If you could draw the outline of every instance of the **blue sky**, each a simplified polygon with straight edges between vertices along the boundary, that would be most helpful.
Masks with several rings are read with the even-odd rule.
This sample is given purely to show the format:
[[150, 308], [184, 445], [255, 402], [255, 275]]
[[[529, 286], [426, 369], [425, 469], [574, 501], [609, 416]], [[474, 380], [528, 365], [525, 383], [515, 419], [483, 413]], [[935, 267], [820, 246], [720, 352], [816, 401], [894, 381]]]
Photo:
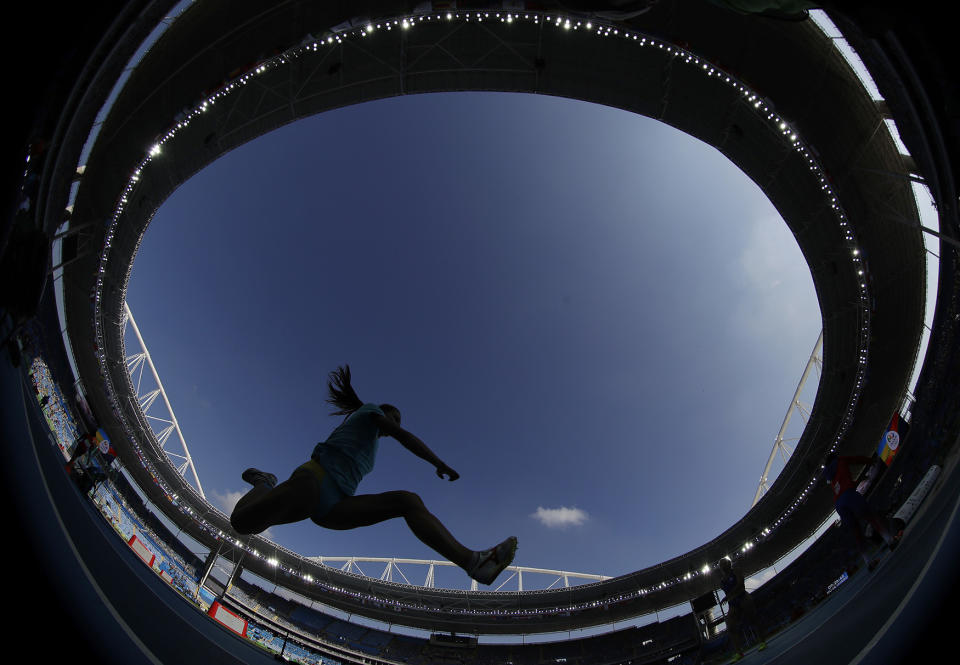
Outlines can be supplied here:
[[[226, 513], [247, 487], [239, 476], [253, 465], [285, 478], [338, 423], [325, 402], [327, 373], [344, 362], [352, 366], [355, 387], [363, 400], [397, 404], [405, 424], [462, 476], [457, 482], [440, 481], [431, 467], [388, 438], [382, 441], [376, 469], [361, 483], [357, 493], [412, 489], [466, 546], [479, 549], [515, 534], [520, 540], [517, 565], [617, 576], [686, 552], [719, 534], [747, 511], [787, 407], [820, 330], [820, 313], [807, 267], [787, 227], [757, 187], [715, 150], [660, 123], [615, 109], [539, 95], [452, 93], [394, 98], [330, 112], [290, 125], [234, 150], [181, 186], [161, 208], [148, 229], [132, 272], [128, 300], [180, 422], [208, 498]], [[333, 533], [307, 523], [272, 528], [267, 536], [306, 555], [436, 558], [399, 520], [364, 529]]]

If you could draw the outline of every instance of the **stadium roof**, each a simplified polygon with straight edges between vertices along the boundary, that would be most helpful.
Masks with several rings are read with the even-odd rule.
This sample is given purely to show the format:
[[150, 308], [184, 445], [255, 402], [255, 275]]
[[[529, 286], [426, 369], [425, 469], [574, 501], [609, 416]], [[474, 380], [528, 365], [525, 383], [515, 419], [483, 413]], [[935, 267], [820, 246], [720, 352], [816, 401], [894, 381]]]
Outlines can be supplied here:
[[[326, 604], [380, 620], [435, 630], [490, 633], [547, 632], [615, 621], [683, 602], [717, 586], [705, 569], [727, 555], [737, 555], [745, 572], [766, 568], [813, 532], [833, 510], [828, 493], [807, 493], [825, 452], [838, 444], [843, 453], [870, 454], [906, 393], [924, 322], [925, 260], [908, 160], [902, 156], [885, 128], [885, 107], [871, 99], [843, 57], [812, 22], [786, 22], [735, 14], [698, 1], [664, 1], [631, 18], [555, 8], [555, 3], [538, 3], [539, 11], [498, 9], [434, 11], [388, 0], [344, 3], [283, 2], [270, 4], [241, 0], [227, 4], [196, 3], [183, 13], [141, 59], [107, 114], [78, 185], [70, 225], [85, 231], [96, 251], [80, 254], [64, 270], [67, 333], [90, 403], [134, 478], [151, 500], [190, 536], [254, 572]], [[659, 119], [719, 149], [765, 192], [791, 229], [809, 265], [823, 317], [823, 374], [808, 424], [791, 459], [759, 503], [719, 537], [679, 557], [616, 579], [559, 590], [491, 593], [420, 588], [378, 581], [322, 567], [257, 536], [237, 538], [224, 515], [202, 500], [167, 461], [139, 408], [126, 368], [123, 335], [123, 301], [133, 259], [153, 214], [179, 184], [227, 151], [287, 123], [329, 109], [395, 95], [457, 90], [494, 90], [556, 95], [609, 105]], [[90, 65], [61, 140], [64, 147], [45, 175], [47, 225], [56, 229], [63, 220], [76, 160], [97, 111], [131, 55], [173, 2], [133, 2], [105, 50]]]

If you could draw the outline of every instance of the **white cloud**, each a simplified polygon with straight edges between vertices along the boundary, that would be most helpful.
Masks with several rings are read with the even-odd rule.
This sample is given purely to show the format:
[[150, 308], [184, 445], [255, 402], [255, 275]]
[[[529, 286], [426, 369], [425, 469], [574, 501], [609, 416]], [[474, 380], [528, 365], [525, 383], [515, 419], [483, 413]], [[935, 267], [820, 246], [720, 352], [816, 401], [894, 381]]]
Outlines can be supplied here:
[[762, 341], [782, 352], [793, 348], [812, 349], [820, 326], [820, 312], [810, 272], [795, 240], [784, 222], [778, 219], [758, 218], [752, 221], [745, 238], [744, 248], [735, 261], [736, 279], [743, 290], [734, 300], [729, 309], [734, 329], [742, 337], [752, 343]]
[[229, 491], [225, 493], [221, 493], [214, 491], [212, 493], [214, 501], [227, 515], [231, 514], [238, 501], [245, 495], [246, 491]]
[[541, 506], [530, 516], [539, 521], [545, 526], [549, 528], [566, 528], [570, 526], [579, 526], [585, 523], [589, 518], [588, 514], [584, 511], [575, 507], [571, 508], [564, 507], [554, 508], [545, 508]]
[[[217, 505], [224, 511], [227, 516], [231, 515], [237, 503], [249, 490], [243, 490], [239, 491], [229, 491], [222, 493], [215, 491], [211, 492], [213, 503]], [[261, 536], [269, 540], [274, 540], [275, 538], [271, 531], [272, 527], [259, 534]]]

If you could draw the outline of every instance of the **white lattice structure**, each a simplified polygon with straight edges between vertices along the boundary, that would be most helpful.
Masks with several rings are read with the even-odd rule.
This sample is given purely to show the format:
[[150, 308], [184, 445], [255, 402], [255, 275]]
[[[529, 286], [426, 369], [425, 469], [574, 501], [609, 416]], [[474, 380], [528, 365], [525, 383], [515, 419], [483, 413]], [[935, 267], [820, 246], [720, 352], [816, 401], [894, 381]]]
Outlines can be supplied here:
[[[449, 561], [399, 558], [345, 557], [318, 556], [311, 559], [326, 566], [380, 580], [430, 588], [436, 588], [436, 568], [441, 567], [459, 568]], [[586, 583], [612, 579], [608, 576], [517, 566], [509, 566], [504, 570], [508, 574], [503, 577], [497, 587], [488, 590], [495, 591], [524, 591], [524, 574], [529, 578], [533, 576], [540, 582], [532, 586], [536, 589], [543, 590], [575, 586], [579, 583]], [[471, 590], [478, 590], [478, 585], [475, 580], [471, 580]], [[367, 572], [375, 568], [381, 571], [378, 576]], [[402, 569], [401, 565], [407, 568], [406, 572]], [[424, 581], [419, 583], [410, 579]], [[409, 569], [414, 567], [416, 573]], [[526, 588], [530, 590], [530, 583]]]
[[[124, 302], [124, 325], [129, 324], [139, 345], [139, 352], [126, 355], [126, 362], [140, 408], [148, 422], [160, 448], [180, 474], [185, 478], [188, 470], [191, 472], [196, 488], [204, 499], [206, 498], [186, 442], [149, 352], [134, 319], [128, 304]], [[146, 388], [144, 381], [144, 368], [149, 368], [154, 384], [151, 390]], [[180, 444], [180, 451], [166, 447], [175, 431]], [[158, 397], [162, 397], [165, 412], [158, 412], [154, 407]]]
[[794, 394], [774, 443], [772, 450], [760, 479], [758, 488], [751, 506], [755, 505], [769, 488], [770, 483], [776, 478], [775, 474], [771, 479], [771, 470], [779, 452], [784, 465], [794, 451], [787, 443], [789, 441], [797, 441], [799, 437], [786, 438], [788, 426], [795, 411], [799, 413], [805, 426], [810, 416], [811, 406], [800, 401], [801, 395], [812, 370], [816, 369], [818, 377], [822, 371], [822, 349], [823, 335], [821, 331]]

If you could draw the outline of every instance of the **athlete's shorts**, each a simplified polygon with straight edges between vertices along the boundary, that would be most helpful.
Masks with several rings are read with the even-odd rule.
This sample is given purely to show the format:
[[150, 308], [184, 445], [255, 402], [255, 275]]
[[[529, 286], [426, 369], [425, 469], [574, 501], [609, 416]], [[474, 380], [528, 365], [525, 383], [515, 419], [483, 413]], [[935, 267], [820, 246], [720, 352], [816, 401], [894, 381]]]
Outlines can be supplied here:
[[315, 480], [320, 490], [320, 499], [311, 514], [311, 519], [315, 521], [320, 519], [324, 516], [338, 503], [346, 497], [345, 493], [341, 490], [339, 486], [320, 464], [312, 459], [296, 468], [292, 475], [308, 474]]

